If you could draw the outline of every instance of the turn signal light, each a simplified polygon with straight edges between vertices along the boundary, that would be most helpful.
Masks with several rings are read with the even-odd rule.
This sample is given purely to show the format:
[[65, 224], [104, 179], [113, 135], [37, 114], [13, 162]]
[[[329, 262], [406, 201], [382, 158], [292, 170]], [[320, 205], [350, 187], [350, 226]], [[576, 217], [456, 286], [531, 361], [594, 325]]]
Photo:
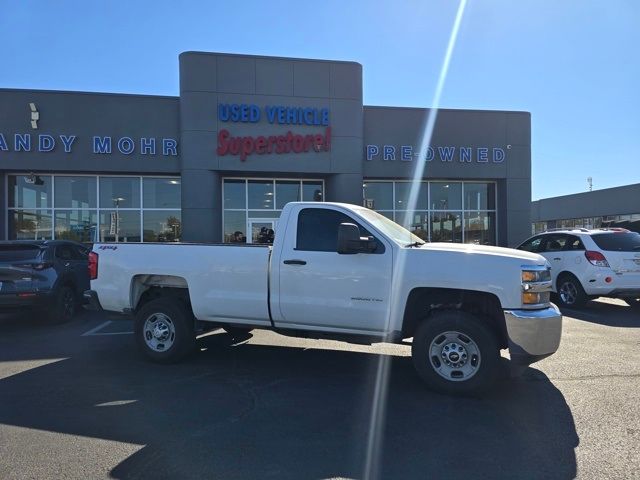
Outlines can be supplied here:
[[531, 305], [544, 304], [549, 302], [550, 296], [549, 292], [522, 292], [522, 303], [526, 305]]
[[609, 264], [605, 257], [601, 252], [595, 251], [589, 251], [585, 251], [585, 256], [589, 262], [593, 265], [601, 267], [609, 267]]

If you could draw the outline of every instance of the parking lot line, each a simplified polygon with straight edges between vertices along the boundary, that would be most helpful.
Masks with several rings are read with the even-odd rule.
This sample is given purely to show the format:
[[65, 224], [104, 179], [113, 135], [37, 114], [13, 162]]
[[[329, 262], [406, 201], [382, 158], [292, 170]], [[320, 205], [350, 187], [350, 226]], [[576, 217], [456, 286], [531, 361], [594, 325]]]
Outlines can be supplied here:
[[109, 320], [104, 322], [96, 327], [80, 335], [83, 336], [87, 336], [94, 335], [100, 330], [108, 325], [112, 323], [113, 322]]

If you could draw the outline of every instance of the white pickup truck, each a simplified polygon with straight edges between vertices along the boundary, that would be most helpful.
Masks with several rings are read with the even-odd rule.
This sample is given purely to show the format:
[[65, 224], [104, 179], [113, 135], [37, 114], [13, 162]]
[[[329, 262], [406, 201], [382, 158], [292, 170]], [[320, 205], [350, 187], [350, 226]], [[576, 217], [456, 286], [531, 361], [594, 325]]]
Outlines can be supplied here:
[[194, 350], [197, 334], [205, 329], [270, 329], [282, 334], [312, 338], [330, 338], [356, 343], [397, 342], [412, 337], [412, 357], [417, 372], [432, 389], [454, 393], [466, 393], [487, 388], [498, 375], [500, 349], [509, 348], [512, 365], [518, 369], [554, 353], [559, 346], [563, 321], [558, 309], [549, 302], [550, 269], [546, 260], [538, 254], [498, 247], [439, 243], [426, 244], [410, 232], [376, 212], [359, 206], [335, 203], [294, 202], [284, 206], [273, 245], [148, 244], [95, 244], [89, 262], [91, 289], [84, 294], [96, 308], [135, 315], [135, 337], [140, 349], [155, 362], [174, 362]]

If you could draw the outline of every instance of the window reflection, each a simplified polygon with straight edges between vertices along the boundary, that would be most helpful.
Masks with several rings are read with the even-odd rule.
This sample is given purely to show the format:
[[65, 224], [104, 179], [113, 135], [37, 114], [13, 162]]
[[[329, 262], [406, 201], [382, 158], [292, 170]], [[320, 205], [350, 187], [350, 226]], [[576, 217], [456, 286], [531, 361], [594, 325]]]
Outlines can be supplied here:
[[462, 242], [462, 216], [461, 212], [433, 212], [431, 215], [431, 242]]
[[364, 206], [377, 211], [393, 210], [393, 182], [364, 182]]
[[[283, 209], [287, 203], [298, 201], [324, 201], [324, 183], [320, 180], [268, 179], [223, 179], [224, 200], [223, 223], [223, 242], [228, 243], [234, 243], [259, 242], [265, 235], [259, 235], [263, 228], [268, 232], [274, 230]], [[258, 233], [254, 234], [255, 226]], [[273, 228], [267, 226], [273, 224]]]
[[246, 211], [225, 211], [224, 216], [224, 243], [246, 243], [247, 226]]
[[292, 202], [301, 201], [300, 182], [298, 181], [276, 181], [276, 209], [282, 209], [287, 203]]
[[495, 213], [491, 212], [466, 212], [464, 216], [464, 229], [465, 243], [470, 243], [482, 245], [495, 245]]
[[36, 211], [30, 210], [23, 210], [21, 211], [9, 211], [9, 238], [23, 240], [45, 240], [52, 239], [52, 224], [51, 211], [47, 210]]
[[274, 209], [274, 198], [273, 181], [251, 180], [248, 183], [248, 209]]
[[458, 182], [430, 182], [430, 192], [431, 197], [430, 204], [432, 210], [462, 210], [462, 184]]
[[[416, 203], [413, 211], [407, 210], [412, 189], [417, 183], [401, 180], [397, 181], [389, 180], [384, 181], [372, 180], [363, 182], [364, 207], [371, 208], [404, 226], [425, 241], [495, 243], [496, 239], [495, 205], [496, 183], [491, 182], [420, 181], [417, 186]], [[482, 235], [478, 234], [479, 224], [484, 222], [489, 230]], [[468, 217], [468, 229], [463, 228], [463, 219]], [[482, 220], [474, 220], [479, 214]], [[476, 216], [471, 215], [472, 210]]]
[[495, 209], [495, 184], [491, 183], [464, 183], [464, 206], [465, 210], [491, 210]]
[[100, 177], [100, 208], [140, 208], [140, 177]]
[[224, 209], [246, 209], [246, 180], [224, 180]]
[[56, 210], [54, 222], [55, 239], [60, 239], [71, 240], [81, 242], [90, 242], [95, 241], [96, 237], [97, 219], [97, 212], [93, 210]]
[[143, 242], [178, 242], [181, 238], [181, 211], [147, 211], [143, 211]]
[[21, 175], [15, 176], [11, 175], [8, 180], [9, 192], [13, 192], [9, 194], [9, 207], [30, 209], [47, 208], [51, 208], [52, 177], [47, 175]]
[[100, 211], [100, 242], [141, 242], [140, 227], [140, 211], [124, 210], [118, 210], [106, 211]]
[[312, 182], [304, 181], [303, 184], [303, 201], [309, 201], [320, 202], [324, 200], [323, 191], [323, 186], [322, 182]]
[[181, 204], [181, 182], [179, 178], [143, 178], [143, 204], [144, 208], [180, 208]]
[[77, 209], [96, 208], [97, 204], [96, 191], [96, 177], [76, 176], [69, 177], [55, 176], [55, 208], [70, 208]]

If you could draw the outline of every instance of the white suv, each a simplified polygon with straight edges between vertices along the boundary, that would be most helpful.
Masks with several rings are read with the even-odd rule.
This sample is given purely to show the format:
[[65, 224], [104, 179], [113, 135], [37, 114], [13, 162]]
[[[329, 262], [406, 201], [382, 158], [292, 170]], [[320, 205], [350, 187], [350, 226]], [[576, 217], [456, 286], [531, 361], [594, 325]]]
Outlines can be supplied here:
[[608, 229], [555, 229], [532, 237], [520, 245], [517, 249], [538, 253], [545, 257], [550, 264], [554, 291], [557, 295], [557, 300], [561, 305], [569, 307], [581, 307], [591, 298], [604, 297], [620, 298], [633, 307], [640, 308], [640, 234], [619, 228]]

